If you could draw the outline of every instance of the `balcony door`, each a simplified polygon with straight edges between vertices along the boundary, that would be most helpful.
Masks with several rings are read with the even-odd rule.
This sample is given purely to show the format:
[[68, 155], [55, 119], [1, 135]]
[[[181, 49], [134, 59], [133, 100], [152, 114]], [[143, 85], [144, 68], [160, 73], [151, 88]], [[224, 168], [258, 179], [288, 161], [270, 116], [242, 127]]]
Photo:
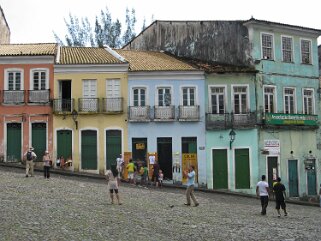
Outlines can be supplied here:
[[58, 110], [67, 112], [71, 112], [72, 110], [71, 90], [71, 80], [62, 80], [60, 81], [59, 82], [59, 98], [58, 107], [57, 105]]
[[85, 111], [97, 111], [98, 109], [98, 102], [96, 101], [97, 91], [97, 84], [96, 80], [92, 79], [90, 80], [83, 80], [83, 102], [81, 103], [80, 110]]

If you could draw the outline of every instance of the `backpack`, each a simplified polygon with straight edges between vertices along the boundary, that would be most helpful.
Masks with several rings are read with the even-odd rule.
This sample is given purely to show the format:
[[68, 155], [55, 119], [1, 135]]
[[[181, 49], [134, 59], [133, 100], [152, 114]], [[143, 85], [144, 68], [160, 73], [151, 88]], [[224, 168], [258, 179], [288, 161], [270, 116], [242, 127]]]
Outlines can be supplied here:
[[33, 160], [33, 156], [31, 151], [28, 151], [26, 157], [28, 161], [29, 161]]

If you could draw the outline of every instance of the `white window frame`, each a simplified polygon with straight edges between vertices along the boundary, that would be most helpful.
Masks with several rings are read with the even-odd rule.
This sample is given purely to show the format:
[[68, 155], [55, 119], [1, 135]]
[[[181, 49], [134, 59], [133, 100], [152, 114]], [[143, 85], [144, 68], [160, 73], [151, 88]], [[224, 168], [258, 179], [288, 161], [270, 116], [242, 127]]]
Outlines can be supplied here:
[[183, 106], [184, 106], [184, 101], [183, 90], [187, 88], [190, 89], [194, 89], [194, 105], [190, 105], [190, 91], [188, 94], [188, 98], [189, 98], [188, 102], [189, 102], [187, 106], [197, 106], [198, 104], [198, 93], [197, 86], [192, 86], [186, 85], [185, 87], [185, 85], [180, 87], [180, 105]]
[[264, 113], [271, 113], [273, 112], [266, 112], [265, 107], [265, 97], [266, 91], [265, 93], [265, 88], [273, 88], [273, 96], [274, 104], [273, 109], [274, 107], [274, 111], [273, 113], [278, 113], [277, 106], [277, 90], [276, 86], [272, 85], [263, 85], [263, 109]]
[[[303, 114], [312, 115], [316, 114], [315, 113], [315, 95], [314, 97], [315, 92], [313, 88], [303, 88], [302, 91], [302, 96], [303, 110]], [[312, 113], [306, 113], [305, 105], [306, 95], [304, 93], [305, 90], [311, 91], [312, 93], [311, 97], [312, 101]]]
[[20, 72], [21, 76], [21, 86], [20, 90], [24, 90], [24, 70], [20, 68], [7, 68], [9, 69], [5, 69], [5, 77], [4, 86], [4, 90], [8, 90], [9, 86], [9, 73], [14, 72]]
[[148, 88], [145, 86], [132, 86], [131, 89], [131, 106], [134, 106], [134, 90], [137, 89], [144, 89], [145, 91], [145, 105], [143, 106], [141, 104], [141, 100], [139, 96], [139, 105], [137, 107], [145, 107], [149, 105], [148, 100]]
[[48, 90], [49, 88], [49, 69], [45, 68], [35, 68], [30, 70], [30, 84], [29, 88], [30, 90], [34, 90], [34, 72], [44, 72], [46, 73], [45, 80], [45, 90]]
[[[260, 42], [261, 46], [261, 58], [263, 59], [270, 60], [274, 60], [275, 58], [275, 49], [274, 45], [275, 47], [274, 40], [274, 35], [273, 33], [265, 32], [261, 32], [260, 36], [261, 44]], [[270, 35], [272, 38], [272, 44], [271, 48], [272, 48], [271, 54], [272, 54], [271, 58], [267, 58], [267, 56], [264, 56], [263, 51], [263, 35]]]
[[[281, 36], [281, 43], [282, 57], [282, 61], [288, 63], [293, 63], [294, 61], [293, 57], [294, 57], [293, 41], [293, 37], [292, 36], [282, 35]], [[285, 51], [283, 44], [283, 38], [291, 39], [291, 61], [286, 61], [284, 58], [284, 49]]]
[[227, 86], [225, 85], [209, 85], [208, 88], [209, 104], [208, 102], [209, 108], [210, 113], [213, 113], [212, 104], [212, 88], [223, 88], [224, 90], [223, 89], [224, 101], [224, 113], [227, 113]]
[[[106, 98], [120, 98], [121, 96], [121, 83], [120, 79], [116, 79], [118, 78], [114, 79], [106, 79]], [[108, 87], [111, 86], [111, 89]], [[110, 83], [112, 84], [109, 84]]]
[[159, 104], [159, 100], [158, 93], [159, 89], [170, 89], [170, 95], [171, 99], [169, 107], [170, 106], [172, 106], [174, 102], [173, 95], [174, 97], [173, 92], [173, 87], [168, 85], [163, 85], [165, 86], [156, 86], [155, 101], [155, 106], [165, 107], [166, 107], [166, 105], [162, 105], [160, 106]]
[[[312, 52], [312, 41], [311, 39], [301, 38], [300, 39], [300, 49], [301, 63], [304, 64], [313, 64], [312, 59], [313, 59]], [[310, 45], [309, 62], [307, 62], [303, 61], [302, 48], [302, 41], [307, 41], [311, 44]]]
[[248, 84], [244, 84], [242, 85], [231, 85], [231, 98], [232, 102], [231, 102], [233, 114], [246, 114], [244, 113], [235, 113], [235, 104], [234, 93], [235, 95], [234, 88], [237, 87], [246, 87], [246, 99], [247, 97], [246, 104], [246, 112], [247, 114], [250, 110], [250, 99], [249, 90], [249, 86]]
[[[97, 96], [97, 80], [95, 79], [83, 79], [82, 81], [83, 97], [84, 98], [96, 98]], [[85, 86], [84, 86], [86, 81], [90, 83], [96, 83], [94, 85], [94, 89], [92, 89], [92, 85], [90, 84], [88, 85], [90, 86], [89, 91], [90, 95], [89, 96], [85, 96], [86, 92], [85, 94]], [[95, 96], [91, 95], [94, 91], [94, 95]]]
[[[297, 107], [296, 92], [296, 88], [294, 87], [284, 87], [283, 90], [283, 102], [284, 110], [284, 114], [296, 114], [297, 112]], [[294, 113], [287, 113], [286, 110], [286, 104], [285, 104], [286, 102], [285, 97], [290, 95], [286, 95], [285, 92], [286, 89], [292, 89], [293, 91], [293, 98], [294, 102], [293, 100], [294, 106]]]

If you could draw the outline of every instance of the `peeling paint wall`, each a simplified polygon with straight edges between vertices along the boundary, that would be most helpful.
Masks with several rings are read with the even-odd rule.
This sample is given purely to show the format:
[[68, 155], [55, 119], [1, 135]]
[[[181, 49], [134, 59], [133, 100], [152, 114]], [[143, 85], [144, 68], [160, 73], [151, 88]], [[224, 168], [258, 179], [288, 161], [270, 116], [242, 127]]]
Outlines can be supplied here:
[[228, 64], [246, 66], [251, 63], [248, 32], [247, 28], [242, 25], [242, 21], [170, 21], [156, 21], [129, 44], [124, 49], [152, 50], [157, 51], [167, 51], [177, 56], [203, 60], [211, 62], [224, 63]]

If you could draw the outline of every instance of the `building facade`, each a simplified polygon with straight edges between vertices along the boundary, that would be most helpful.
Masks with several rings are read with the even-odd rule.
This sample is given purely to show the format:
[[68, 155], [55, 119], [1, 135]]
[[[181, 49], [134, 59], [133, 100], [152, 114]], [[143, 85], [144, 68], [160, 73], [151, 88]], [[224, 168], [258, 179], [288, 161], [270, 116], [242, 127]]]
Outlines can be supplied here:
[[10, 42], [10, 29], [5, 17], [4, 11], [3, 10], [0, 5], [0, 44], [9, 44]]

